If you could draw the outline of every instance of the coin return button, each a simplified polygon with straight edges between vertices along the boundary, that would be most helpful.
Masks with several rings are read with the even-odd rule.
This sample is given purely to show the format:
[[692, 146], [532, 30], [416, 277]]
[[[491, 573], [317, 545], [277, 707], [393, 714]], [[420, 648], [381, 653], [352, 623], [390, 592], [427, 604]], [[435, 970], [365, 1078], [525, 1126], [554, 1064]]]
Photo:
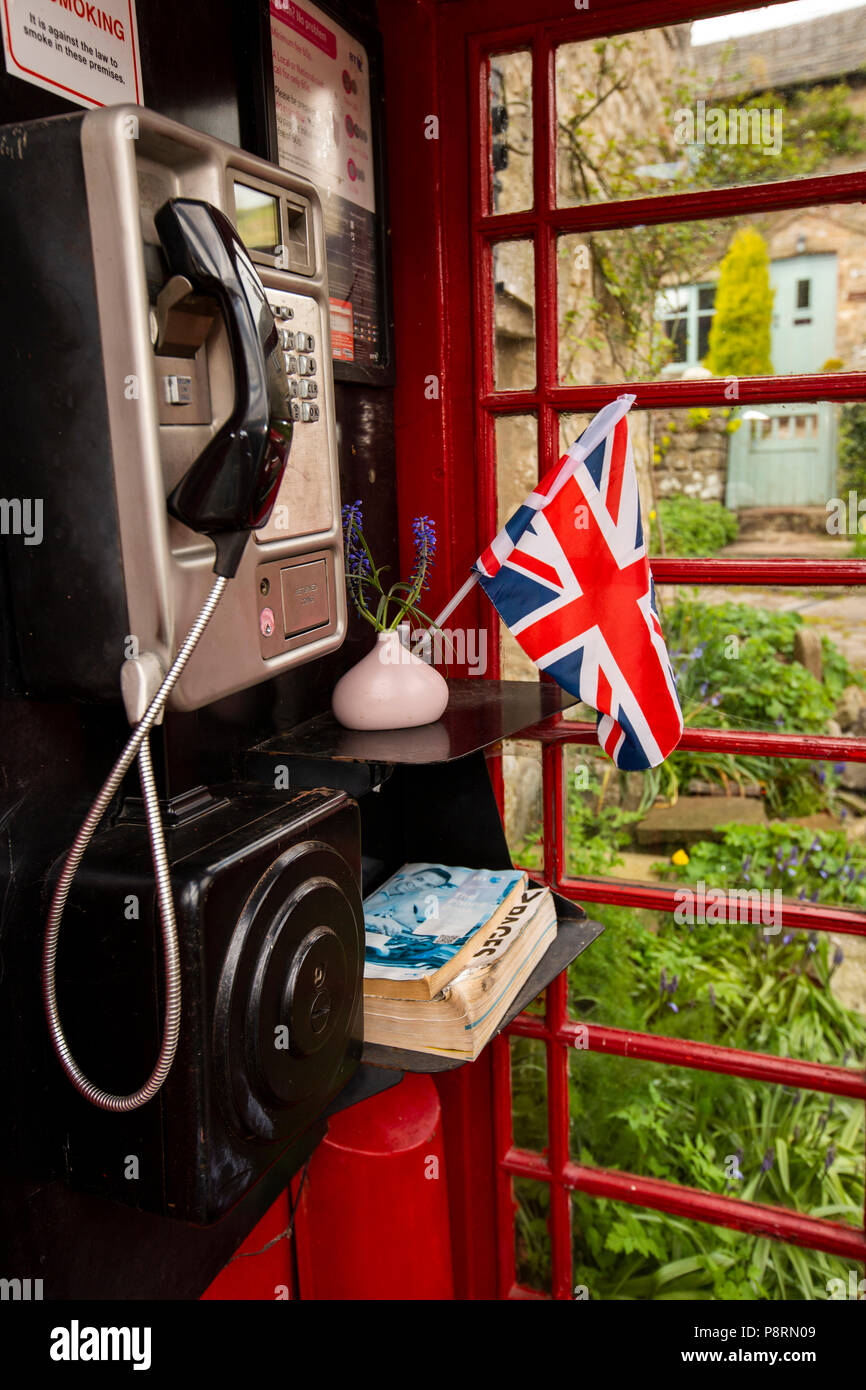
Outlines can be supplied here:
[[326, 562], [322, 559], [294, 565], [281, 570], [281, 578], [286, 637], [290, 637], [306, 630], [327, 624], [330, 616], [329, 594]]

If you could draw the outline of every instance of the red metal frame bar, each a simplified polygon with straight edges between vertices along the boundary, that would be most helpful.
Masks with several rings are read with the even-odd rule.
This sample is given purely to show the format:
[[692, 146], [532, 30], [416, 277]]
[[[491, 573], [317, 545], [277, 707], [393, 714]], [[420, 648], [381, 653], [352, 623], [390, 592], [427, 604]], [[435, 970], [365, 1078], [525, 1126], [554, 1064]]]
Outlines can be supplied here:
[[[559, 893], [572, 901], [605, 903], [673, 914], [677, 905], [675, 899], [676, 889], [651, 884], [618, 880], [560, 878], [550, 885]], [[849, 935], [866, 935], [866, 915], [841, 907], [824, 906], [783, 900], [779, 915], [779, 929], [820, 930]], [[724, 910], [728, 921], [737, 921], [737, 901], [724, 896]]]
[[535, 1016], [522, 1014], [512, 1024], [509, 1031], [513, 1035], [560, 1043], [563, 1049], [577, 1047], [635, 1059], [667, 1063], [696, 1070], [704, 1070], [802, 1089], [866, 1100], [866, 1075], [849, 1069], [765, 1054], [658, 1034], [639, 1033], [619, 1028], [566, 1021], [554, 1030]]
[[558, 1172], [539, 1155], [511, 1148], [501, 1164], [510, 1175], [546, 1182], [565, 1191], [576, 1190], [594, 1195], [767, 1237], [776, 1240], [862, 1261], [866, 1260], [866, 1236], [863, 1231], [821, 1218], [811, 1217], [773, 1205], [766, 1205], [711, 1193], [658, 1179], [644, 1177], [625, 1172], [594, 1168], [569, 1162]]
[[[678, 749], [683, 751], [725, 752], [756, 755], [767, 754], [780, 757], [833, 762], [866, 761], [866, 739], [784, 733], [767, 733], [749, 730], [728, 730], [694, 727], [685, 727]], [[587, 722], [554, 718], [541, 724], [530, 726], [513, 736], [517, 739], [535, 740], [542, 744], [572, 744], [597, 746], [596, 726]]]

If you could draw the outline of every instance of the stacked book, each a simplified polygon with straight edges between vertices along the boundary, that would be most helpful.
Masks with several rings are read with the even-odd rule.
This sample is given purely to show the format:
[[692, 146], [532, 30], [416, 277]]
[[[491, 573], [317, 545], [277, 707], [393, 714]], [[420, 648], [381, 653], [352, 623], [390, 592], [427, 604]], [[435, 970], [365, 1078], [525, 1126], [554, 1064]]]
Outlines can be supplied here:
[[507, 1015], [512, 1004], [556, 937], [556, 908], [549, 890], [531, 882], [518, 870], [479, 870], [428, 863], [405, 865], [364, 901], [366, 943], [364, 993], [365, 1040], [370, 1043], [469, 1060], [477, 1056]]

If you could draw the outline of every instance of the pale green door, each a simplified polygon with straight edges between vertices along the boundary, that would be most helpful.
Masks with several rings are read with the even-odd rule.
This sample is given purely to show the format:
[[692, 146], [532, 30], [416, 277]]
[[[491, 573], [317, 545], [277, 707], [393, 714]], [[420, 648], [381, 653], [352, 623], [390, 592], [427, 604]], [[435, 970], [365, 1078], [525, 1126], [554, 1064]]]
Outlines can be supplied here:
[[836, 447], [834, 407], [828, 401], [815, 404], [761, 405], [734, 412], [732, 422], [739, 421], [739, 427], [729, 436], [726, 505], [729, 509], [822, 506], [835, 494], [835, 469]]

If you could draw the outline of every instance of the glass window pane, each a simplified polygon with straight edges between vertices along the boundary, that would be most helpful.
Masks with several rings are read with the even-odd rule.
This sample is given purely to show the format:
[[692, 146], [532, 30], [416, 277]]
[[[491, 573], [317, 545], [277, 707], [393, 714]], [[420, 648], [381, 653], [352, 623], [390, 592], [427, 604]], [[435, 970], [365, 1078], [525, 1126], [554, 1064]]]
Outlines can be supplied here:
[[528, 50], [491, 55], [489, 69], [490, 213], [506, 213], [530, 209], [533, 203], [532, 120], [532, 57]]
[[558, 289], [559, 379], [565, 385], [648, 380], [722, 378], [731, 383], [746, 376], [865, 370], [866, 351], [866, 208], [860, 204], [849, 207], [823, 207], [720, 219], [564, 234], [558, 240]]
[[787, 1245], [748, 1233], [691, 1221], [685, 1218], [575, 1192], [572, 1196], [573, 1275], [575, 1298], [593, 1300], [655, 1301], [662, 1299], [740, 1301], [820, 1300], [847, 1297], [852, 1286], [856, 1294], [861, 1268], [841, 1257]]
[[496, 390], [524, 390], [534, 388], [536, 380], [535, 351], [536, 346], [534, 249], [531, 241], [514, 240], [497, 243], [493, 249], [495, 351], [494, 382]]
[[[861, 836], [863, 818], [855, 815], [837, 769], [792, 760], [677, 753], [656, 773], [620, 773], [592, 746], [571, 746], [565, 756], [565, 863], [572, 877], [661, 885], [675, 890], [674, 912], [653, 912], [599, 902], [588, 909], [608, 930], [569, 970], [570, 1011], [582, 1021], [709, 1042], [860, 1070], [866, 1060], [866, 936], [810, 931], [782, 926], [783, 904], [813, 903], [850, 909], [858, 926], [866, 912], [866, 850]], [[529, 834], [521, 862], [537, 870], [541, 851]]]
[[866, 59], [861, 16], [853, 9], [832, 15], [833, 43], [827, 42], [827, 18], [815, 15], [809, 0], [726, 15], [719, 19], [680, 24], [560, 45], [556, 53], [557, 152], [558, 200], [561, 206], [846, 172], [866, 166], [859, 81], [854, 76]]
[[542, 824], [542, 781], [541, 746], [537, 741], [523, 740], [508, 740], [503, 743], [502, 766], [504, 786], [504, 823], [510, 854], [521, 862], [529, 847], [538, 844]]
[[[629, 422], [645, 525], [653, 555], [836, 559], [845, 560], [866, 555], [866, 402], [833, 403], [828, 401], [742, 405], [733, 402], [726, 406], [631, 410]], [[564, 411], [560, 416], [560, 447], [563, 452], [579, 437], [591, 417]], [[843, 593], [846, 610], [857, 601], [856, 593]], [[804, 595], [784, 591], [799, 606]], [[845, 640], [856, 643], [858, 635], [851, 630]], [[866, 618], [866, 605], [858, 620]]]
[[513, 1191], [515, 1206], [515, 1221], [514, 1230], [516, 1274], [518, 1285], [549, 1295], [552, 1287], [552, 1247], [549, 1226], [550, 1190], [548, 1184], [524, 1178], [513, 1178]]
[[509, 1041], [511, 1058], [513, 1143], [515, 1147], [539, 1153], [546, 1151], [548, 1144], [547, 1088], [547, 1059], [545, 1043], [535, 1039], [511, 1037]]
[[650, 1176], [726, 1196], [784, 1207], [804, 1214], [825, 1216], [855, 1226], [862, 1225], [864, 1112], [863, 1102], [708, 1072], [573, 1050], [570, 1057], [570, 1085], [577, 1097], [571, 1128], [572, 1157], [579, 1162]]

